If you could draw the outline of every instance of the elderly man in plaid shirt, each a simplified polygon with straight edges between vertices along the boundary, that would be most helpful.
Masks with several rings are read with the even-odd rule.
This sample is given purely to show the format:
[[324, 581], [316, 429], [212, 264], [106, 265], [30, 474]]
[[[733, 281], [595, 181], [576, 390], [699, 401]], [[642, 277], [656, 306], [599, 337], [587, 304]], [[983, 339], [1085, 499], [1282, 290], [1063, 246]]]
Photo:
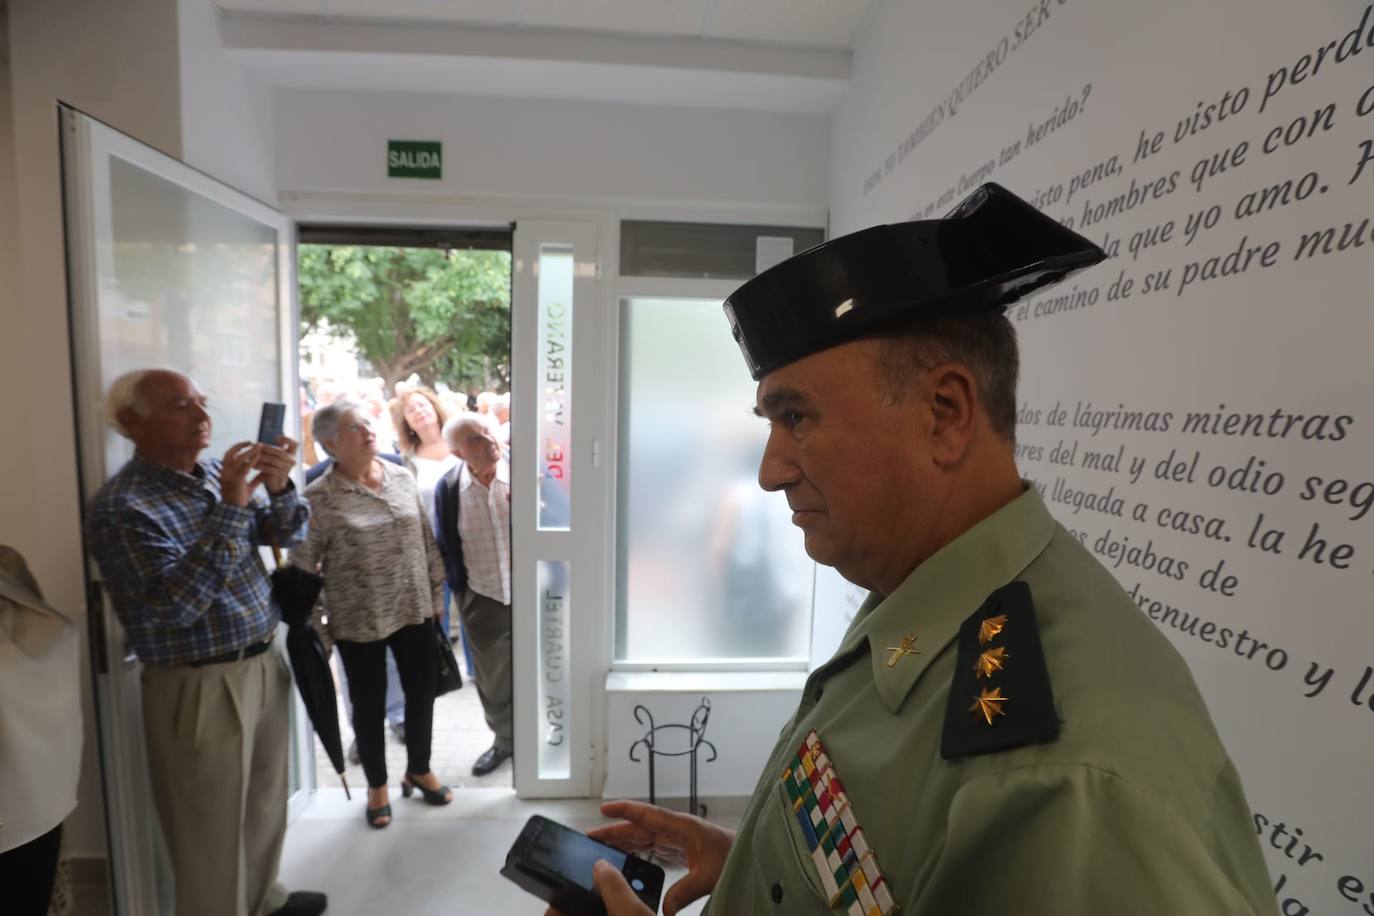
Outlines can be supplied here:
[[268, 575], [257, 549], [270, 529], [280, 545], [299, 540], [310, 512], [289, 479], [297, 443], [283, 436], [275, 446], [244, 442], [232, 446], [221, 460], [199, 458], [211, 440], [206, 398], [191, 379], [171, 371], [146, 369], [115, 380], [106, 398], [107, 419], [136, 446], [135, 456], [98, 491], [87, 514], [86, 539], [100, 567], [116, 611], [141, 662], [146, 745], [155, 800], [174, 868], [176, 913], [203, 916], [314, 916], [327, 908], [323, 893], [287, 893], [276, 879], [286, 825], [290, 675], [279, 652], [270, 651], [280, 612], [271, 602]]

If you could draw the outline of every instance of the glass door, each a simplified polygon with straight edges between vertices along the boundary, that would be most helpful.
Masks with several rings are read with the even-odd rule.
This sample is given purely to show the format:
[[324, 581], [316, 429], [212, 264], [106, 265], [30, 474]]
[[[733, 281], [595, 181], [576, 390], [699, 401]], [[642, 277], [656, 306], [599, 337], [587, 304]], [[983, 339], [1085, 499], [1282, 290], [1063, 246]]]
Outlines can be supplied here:
[[[285, 401], [290, 412], [286, 429], [299, 431], [299, 404], [295, 392], [295, 325], [290, 297], [291, 227], [284, 215], [76, 111], [62, 107], [61, 120], [73, 374], [83, 504], [132, 454], [132, 446], [104, 423], [101, 396], [116, 376], [137, 368], [166, 367], [191, 375], [210, 396], [214, 438], [206, 455], [219, 455], [234, 441], [253, 438], [262, 401]], [[170, 911], [170, 877], [147, 780], [139, 681], [140, 665], [104, 595], [94, 562], [87, 564], [88, 602], [115, 905], [119, 913], [144, 915]], [[292, 814], [303, 808], [311, 784], [310, 735], [297, 701], [293, 713], [291, 760]]]
[[521, 797], [583, 797], [595, 794], [593, 673], [599, 669], [609, 635], [607, 540], [610, 496], [606, 450], [610, 404], [604, 336], [606, 310], [597, 265], [597, 223], [576, 221], [519, 221], [515, 230], [512, 311], [512, 430], [513, 621], [515, 726], [515, 787]]

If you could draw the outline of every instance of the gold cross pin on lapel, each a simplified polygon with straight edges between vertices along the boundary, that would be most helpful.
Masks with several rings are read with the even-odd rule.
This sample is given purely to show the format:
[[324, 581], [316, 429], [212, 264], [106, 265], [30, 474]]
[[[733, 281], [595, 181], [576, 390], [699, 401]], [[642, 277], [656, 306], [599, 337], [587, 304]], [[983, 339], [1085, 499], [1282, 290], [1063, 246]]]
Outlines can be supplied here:
[[909, 634], [901, 639], [899, 645], [886, 647], [886, 650], [892, 653], [886, 663], [888, 667], [894, 667], [901, 658], [907, 655], [915, 655], [920, 651], [914, 648], [917, 637], [916, 634]]

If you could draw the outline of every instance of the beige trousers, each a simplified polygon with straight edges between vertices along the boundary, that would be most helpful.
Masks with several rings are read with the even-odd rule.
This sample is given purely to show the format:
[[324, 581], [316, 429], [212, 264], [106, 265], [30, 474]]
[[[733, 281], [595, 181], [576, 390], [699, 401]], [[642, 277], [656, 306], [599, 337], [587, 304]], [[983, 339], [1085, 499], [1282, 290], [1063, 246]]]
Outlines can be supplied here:
[[201, 667], [145, 668], [142, 673], [142, 704], [153, 794], [173, 866], [177, 916], [262, 916], [284, 906], [288, 895], [276, 879], [286, 829], [288, 781], [290, 673], [276, 647], [247, 660]]

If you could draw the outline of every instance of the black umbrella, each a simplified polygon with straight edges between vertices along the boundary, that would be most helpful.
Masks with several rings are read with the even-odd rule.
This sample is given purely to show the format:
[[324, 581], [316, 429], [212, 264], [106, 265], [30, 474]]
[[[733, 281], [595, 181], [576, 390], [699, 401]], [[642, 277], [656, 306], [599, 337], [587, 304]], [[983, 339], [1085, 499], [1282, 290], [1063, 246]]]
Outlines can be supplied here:
[[328, 662], [328, 656], [322, 641], [309, 622], [314, 605], [324, 584], [323, 577], [297, 567], [280, 565], [280, 552], [272, 545], [278, 568], [271, 573], [272, 594], [288, 627], [287, 650], [297, 687], [309, 717], [342, 784], [347, 797], [352, 799], [344, 774], [344, 759], [333, 677]]

